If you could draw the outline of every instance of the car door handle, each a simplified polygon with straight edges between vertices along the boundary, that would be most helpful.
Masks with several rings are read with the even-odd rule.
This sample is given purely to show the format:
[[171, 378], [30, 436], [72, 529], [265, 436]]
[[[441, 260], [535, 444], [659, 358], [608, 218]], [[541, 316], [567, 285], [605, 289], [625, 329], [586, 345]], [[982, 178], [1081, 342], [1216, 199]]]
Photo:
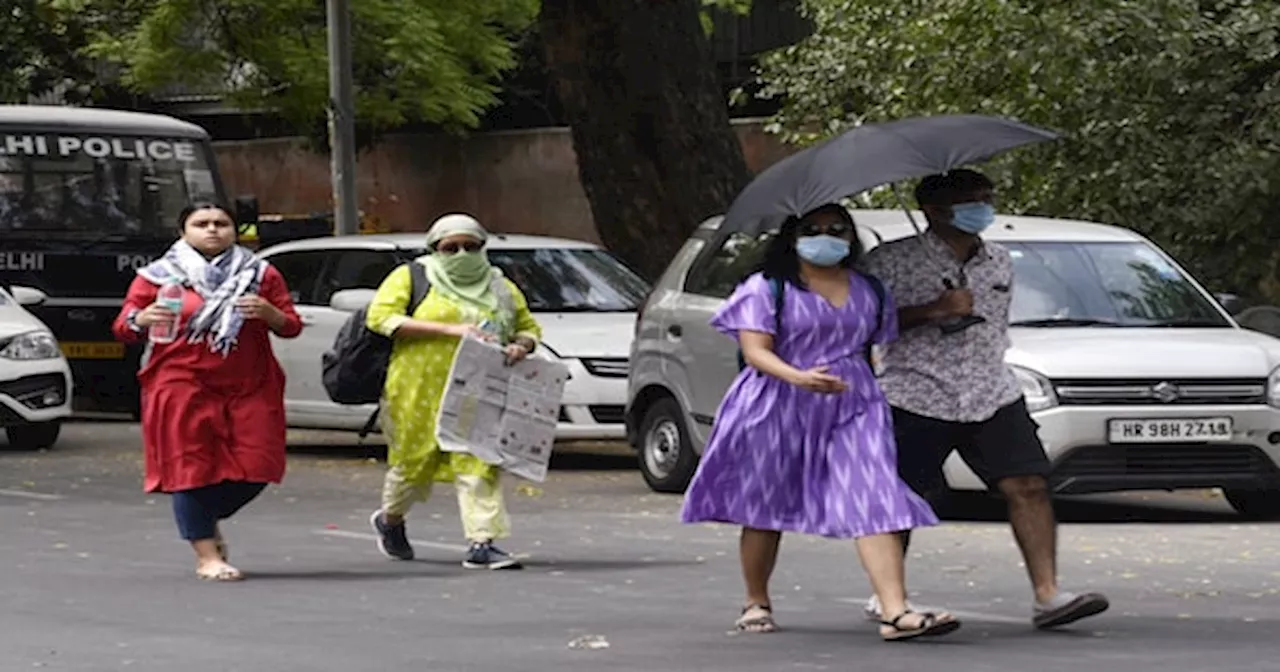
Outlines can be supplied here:
[[670, 336], [680, 338], [683, 334], [683, 330], [682, 326], [677, 324], [673, 324], [668, 326], [667, 331]]
[[312, 325], [315, 323], [315, 318], [311, 316], [307, 315], [299, 315], [301, 324], [305, 326]]

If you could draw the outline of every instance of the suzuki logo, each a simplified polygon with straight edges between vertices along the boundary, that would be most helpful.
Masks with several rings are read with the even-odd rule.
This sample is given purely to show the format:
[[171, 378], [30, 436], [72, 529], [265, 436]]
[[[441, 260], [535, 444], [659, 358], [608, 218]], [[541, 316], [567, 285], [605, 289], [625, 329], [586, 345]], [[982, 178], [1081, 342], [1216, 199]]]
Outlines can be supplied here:
[[95, 320], [96, 316], [94, 311], [86, 309], [71, 309], [67, 314], [70, 320], [84, 322], [91, 322]]
[[1159, 401], [1165, 403], [1172, 403], [1180, 398], [1180, 392], [1178, 386], [1166, 381], [1152, 387], [1151, 391], [1154, 397]]

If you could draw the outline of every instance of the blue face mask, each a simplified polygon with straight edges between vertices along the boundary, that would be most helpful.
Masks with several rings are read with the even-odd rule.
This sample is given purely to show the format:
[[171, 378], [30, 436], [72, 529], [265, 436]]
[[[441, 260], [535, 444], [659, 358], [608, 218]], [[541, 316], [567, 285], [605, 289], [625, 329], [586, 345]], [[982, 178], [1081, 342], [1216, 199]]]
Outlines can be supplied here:
[[961, 231], [973, 235], [977, 235], [994, 224], [995, 210], [991, 204], [983, 202], [972, 202], [952, 206], [952, 226]]
[[830, 267], [836, 265], [850, 255], [851, 245], [847, 240], [826, 234], [811, 236], [805, 236], [797, 239], [796, 248], [798, 256], [805, 261], [820, 267]]

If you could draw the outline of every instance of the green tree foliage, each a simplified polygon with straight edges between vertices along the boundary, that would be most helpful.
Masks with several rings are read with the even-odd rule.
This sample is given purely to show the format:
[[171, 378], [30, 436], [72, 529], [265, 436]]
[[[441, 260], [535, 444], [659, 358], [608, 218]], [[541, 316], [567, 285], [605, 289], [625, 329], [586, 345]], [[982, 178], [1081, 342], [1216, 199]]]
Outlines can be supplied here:
[[[229, 102], [246, 109], [273, 109], [305, 129], [323, 118], [328, 102], [327, 41], [325, 3], [313, 0], [46, 0], [61, 11], [79, 14], [93, 28], [87, 54], [122, 65], [122, 82], [139, 91], [162, 91], [174, 87], [205, 92], [226, 92]], [[484, 110], [496, 103], [500, 76], [515, 65], [512, 39], [536, 20], [538, 0], [361, 0], [351, 3], [357, 121], [363, 128], [384, 129], [415, 120], [456, 128], [476, 127]]]
[[95, 63], [83, 57], [81, 51], [87, 44], [86, 24], [79, 15], [60, 11], [46, 0], [0, 0], [0, 103], [27, 103], [31, 97], [54, 93], [73, 104], [89, 102], [128, 105], [137, 98], [122, 87], [115, 85], [109, 73], [97, 68]]
[[981, 113], [1007, 116], [1067, 133], [1066, 141], [1014, 152], [987, 167], [1000, 181], [1004, 210], [1117, 223], [1149, 234], [1218, 289], [1235, 289], [1253, 297], [1280, 301], [1280, 245], [1275, 244], [1280, 208], [1280, 3], [1228, 0], [805, 0], [805, 11], [817, 22], [817, 32], [809, 40], [770, 55], [761, 66], [764, 95], [782, 97], [785, 103], [773, 129], [802, 144], [830, 136], [857, 123], [939, 113]]

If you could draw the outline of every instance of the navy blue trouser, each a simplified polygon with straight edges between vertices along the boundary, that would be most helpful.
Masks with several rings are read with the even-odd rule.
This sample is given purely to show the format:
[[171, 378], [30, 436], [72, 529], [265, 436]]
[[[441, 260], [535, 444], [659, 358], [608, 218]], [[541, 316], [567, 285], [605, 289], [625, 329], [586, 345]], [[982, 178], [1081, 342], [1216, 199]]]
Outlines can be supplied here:
[[175, 517], [180, 534], [184, 540], [191, 541], [215, 538], [217, 521], [229, 518], [259, 495], [268, 484], [231, 481], [172, 493], [172, 503]]

